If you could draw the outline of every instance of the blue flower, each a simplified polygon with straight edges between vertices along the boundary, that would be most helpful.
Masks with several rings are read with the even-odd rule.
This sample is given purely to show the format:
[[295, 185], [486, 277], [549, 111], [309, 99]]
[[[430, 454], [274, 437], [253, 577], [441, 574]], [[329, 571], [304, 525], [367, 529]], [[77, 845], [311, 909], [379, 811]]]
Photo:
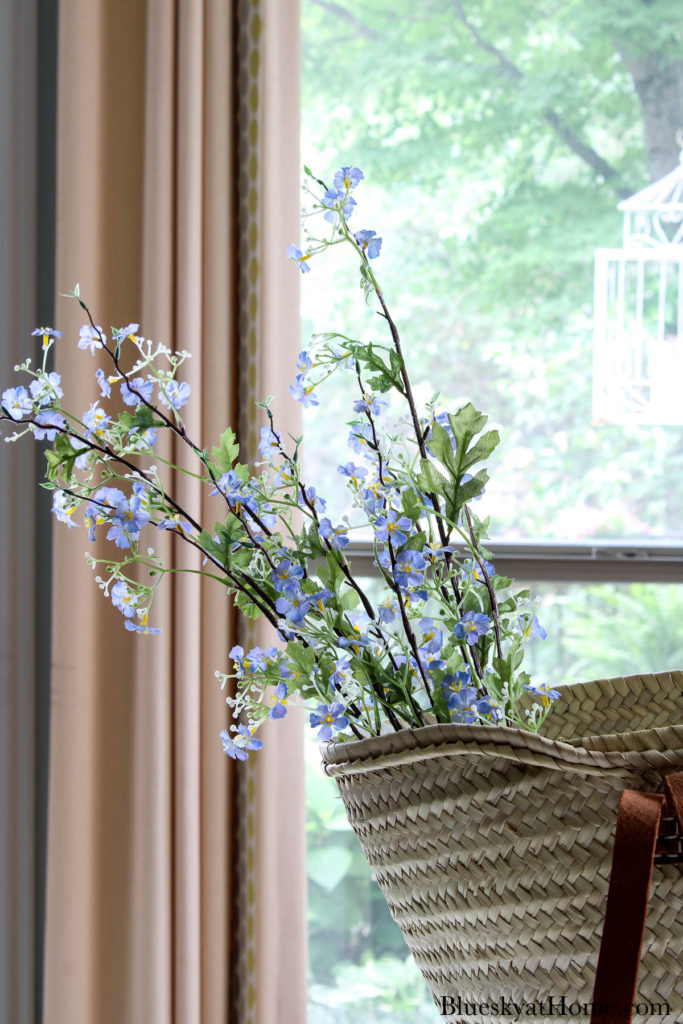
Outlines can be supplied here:
[[374, 526], [377, 540], [383, 543], [390, 542], [395, 546], [399, 546], [406, 543], [409, 534], [412, 529], [413, 524], [411, 519], [405, 516], [398, 517], [398, 513], [394, 510], [389, 510], [385, 516], [380, 516], [375, 522]]
[[396, 602], [391, 596], [387, 596], [378, 606], [378, 612], [379, 620], [384, 623], [388, 623], [394, 621], [398, 610], [398, 606]]
[[454, 719], [468, 724], [476, 721], [479, 717], [490, 713], [493, 706], [489, 698], [485, 695], [479, 698], [476, 689], [471, 686], [466, 686], [459, 691], [452, 693], [447, 705]]
[[311, 601], [313, 605], [317, 605], [319, 611], [322, 613], [330, 598], [335, 596], [334, 591], [328, 588], [324, 588], [311, 595]]
[[279, 719], [284, 717], [287, 712], [287, 702], [288, 688], [286, 682], [282, 682], [277, 684], [274, 692], [270, 699], [272, 705], [268, 717], [272, 719]]
[[464, 614], [460, 621], [455, 625], [455, 636], [460, 639], [465, 638], [468, 645], [473, 646], [477, 641], [479, 637], [485, 634], [489, 631], [491, 624], [491, 618], [483, 613], [469, 611]]
[[[131, 406], [136, 406], [142, 403], [143, 399], [148, 402], [152, 400], [154, 381], [140, 377], [135, 377], [129, 384], [125, 381], [121, 383], [120, 388], [121, 395], [125, 404]], [[174, 404], [174, 408], [180, 407]]]
[[546, 630], [541, 625], [534, 614], [526, 612], [521, 614], [516, 624], [517, 628], [521, 633], [525, 640], [538, 637], [544, 640], [547, 636]]
[[335, 702], [330, 705], [324, 704], [319, 705], [316, 712], [311, 712], [310, 717], [310, 723], [313, 728], [321, 727], [318, 733], [318, 739], [325, 741], [331, 739], [333, 731], [340, 731], [348, 727], [348, 718], [344, 715], [345, 709], [343, 703]]
[[294, 470], [290, 464], [285, 464], [280, 471], [274, 478], [274, 485], [278, 488], [288, 488], [296, 485], [296, 478]]
[[406, 587], [401, 587], [406, 608], [409, 608], [412, 602], [419, 601], [428, 601], [428, 591], [417, 586], [408, 586]]
[[173, 530], [187, 534], [191, 532], [193, 528], [188, 522], [182, 520], [179, 513], [173, 515], [156, 524], [158, 529], [165, 530]]
[[306, 261], [311, 257], [312, 253], [303, 254], [301, 250], [292, 243], [288, 247], [286, 256], [291, 260], [296, 263], [302, 273], [309, 273], [311, 269]]
[[126, 618], [132, 618], [134, 615], [134, 609], [138, 599], [136, 595], [132, 593], [127, 585], [124, 581], [117, 581], [112, 588], [111, 594], [112, 602], [116, 608], [120, 610]]
[[42, 336], [42, 342], [44, 350], [49, 347], [49, 338], [58, 339], [62, 337], [62, 332], [51, 328], [42, 327], [34, 329], [31, 333], [34, 336]]
[[225, 473], [216, 481], [214, 489], [208, 495], [213, 496], [220, 494], [230, 501], [235, 502], [242, 501], [245, 496], [244, 489], [245, 485], [243, 480], [239, 476], [236, 471], [231, 469]]
[[355, 487], [359, 486], [359, 479], [367, 476], [368, 470], [365, 466], [356, 466], [353, 462], [349, 462], [344, 465], [338, 465], [338, 473], [343, 476], [347, 477]]
[[61, 379], [58, 373], [54, 371], [46, 374], [42, 374], [37, 378], [30, 382], [29, 387], [32, 397], [39, 405], [44, 406], [52, 403], [54, 399], [63, 397], [63, 390], [60, 385]]
[[111, 395], [111, 385], [104, 372], [101, 368], [98, 368], [95, 373], [96, 379], [100, 388], [101, 398], [109, 398]]
[[298, 500], [298, 504], [302, 506], [307, 504], [313, 508], [317, 514], [323, 514], [326, 510], [326, 502], [322, 497], [318, 496], [314, 487], [305, 487], [305, 502], [303, 495], [299, 492]]
[[[489, 578], [496, 574], [493, 564], [482, 559], [481, 566], [473, 559], [467, 559], [462, 566], [464, 576], [467, 582], [471, 584], [478, 584], [484, 582], [486, 576]], [[482, 566], [484, 571], [482, 573]]]
[[138, 451], [144, 451], [149, 448], [153, 447], [157, 439], [157, 429], [150, 427], [143, 429], [136, 427], [129, 431], [129, 439], [132, 446]]
[[368, 516], [375, 516], [383, 510], [386, 504], [386, 500], [379, 490], [377, 484], [373, 484], [362, 492], [362, 506]]
[[260, 432], [260, 440], [258, 444], [258, 449], [261, 455], [266, 461], [271, 462], [280, 454], [281, 436], [269, 426], [263, 426]]
[[557, 690], [549, 688], [548, 684], [544, 684], [528, 683], [523, 687], [535, 696], [540, 697], [543, 706], [547, 708], [551, 700], [555, 700], [561, 698], [561, 693]]
[[127, 337], [130, 337], [134, 340], [140, 325], [137, 323], [129, 323], [128, 325], [122, 328], [112, 329], [114, 340], [120, 343], [122, 341]]
[[244, 652], [242, 647], [236, 644], [230, 651], [228, 656], [233, 662], [234, 670], [240, 677], [243, 673], [244, 668], [243, 664]]
[[334, 663], [335, 670], [330, 677], [330, 684], [334, 689], [339, 690], [353, 681], [352, 671], [351, 669], [352, 659], [350, 655], [342, 655]]
[[309, 612], [311, 607], [311, 597], [304, 594], [300, 589], [295, 592], [281, 597], [276, 600], [276, 611], [290, 622], [295, 623], [301, 622]]
[[346, 547], [349, 543], [349, 539], [346, 526], [340, 525], [333, 527], [329, 518], [325, 518], [320, 521], [319, 528], [319, 532], [320, 536], [327, 540], [331, 547], [338, 549]]
[[100, 508], [92, 502], [89, 502], [86, 507], [84, 515], [84, 523], [88, 529], [88, 536], [90, 541], [94, 541], [96, 534], [96, 526], [104, 522], [109, 522], [108, 516], [102, 514]]
[[335, 174], [333, 182], [335, 189], [345, 192], [355, 188], [364, 177], [363, 171], [356, 167], [348, 166], [340, 168]]
[[339, 637], [338, 642], [339, 646], [345, 649], [352, 648], [357, 654], [361, 648], [370, 646], [372, 642], [366, 631], [370, 624], [370, 620], [365, 612], [355, 612], [348, 615], [349, 623], [351, 627], [352, 633], [351, 637]]
[[430, 558], [434, 562], [447, 554], [452, 554], [454, 549], [451, 545], [439, 546], [438, 542], [433, 541], [428, 543], [424, 550], [425, 555]]
[[95, 500], [108, 506], [114, 509], [122, 502], [126, 500], [123, 492], [118, 488], [105, 486], [98, 489], [95, 495]]
[[45, 440], [54, 441], [58, 430], [64, 430], [66, 427], [66, 420], [61, 414], [56, 411], [46, 411], [37, 414], [35, 419], [36, 425], [33, 429], [34, 438], [37, 440]]
[[304, 386], [304, 376], [300, 374], [296, 377], [295, 382], [289, 389], [291, 397], [300, 402], [303, 408], [307, 408], [312, 406], [316, 406], [320, 403], [313, 393], [314, 385]]
[[190, 396], [191, 390], [190, 385], [186, 382], [178, 383], [175, 379], [171, 379], [160, 385], [160, 400], [167, 406], [177, 410], [186, 404]]
[[423, 669], [428, 673], [433, 675], [435, 671], [444, 669], [447, 666], [445, 660], [440, 657], [440, 651], [429, 649], [429, 644], [418, 648], [419, 659]]
[[[373, 392], [365, 392], [361, 398], [354, 402], [353, 407], [354, 411], [368, 414], [376, 417], [380, 415], [382, 408], [387, 406], [387, 401], [376, 397]], [[370, 436], [372, 437], [372, 431]]]
[[92, 356], [96, 350], [103, 347], [106, 342], [106, 336], [102, 331], [101, 327], [94, 328], [89, 325], [84, 325], [79, 332], [78, 348], [82, 350], [89, 348]]
[[354, 369], [355, 365], [355, 361], [353, 355], [345, 348], [336, 344], [329, 344], [327, 348], [328, 353], [331, 355], [341, 368], [348, 369]]
[[56, 490], [53, 495], [53, 501], [51, 510], [58, 521], [66, 524], [69, 529], [79, 525], [71, 518], [76, 507], [73, 503], [69, 504], [71, 497], [61, 490]]
[[243, 664], [244, 670], [249, 670], [252, 675], [266, 670], [269, 664], [269, 660], [268, 656], [261, 647], [257, 646], [250, 650], [243, 660]]
[[261, 741], [253, 737], [249, 729], [241, 723], [233, 737], [225, 730], [221, 731], [220, 736], [223, 743], [224, 752], [228, 754], [233, 759], [241, 761], [247, 760], [248, 756], [247, 750], [261, 750], [263, 745]]
[[139, 494], [134, 494], [129, 501], [125, 499], [117, 504], [114, 514], [111, 519], [111, 526], [107, 534], [107, 540], [114, 540], [117, 547], [122, 548], [130, 548], [130, 539], [136, 540], [139, 536], [142, 527], [148, 523], [150, 519], [149, 514], [144, 507], [144, 498]]
[[379, 256], [382, 243], [382, 238], [377, 236], [375, 231], [371, 230], [361, 230], [354, 235], [355, 240], [362, 252], [366, 254], [368, 258], [372, 259]]
[[147, 621], [147, 613], [145, 612], [140, 623], [135, 623], [130, 619], [126, 619], [125, 623], [125, 627], [127, 630], [136, 632], [145, 635], [157, 635], [162, 632], [161, 628], [148, 626]]
[[88, 439], [94, 434], [101, 437], [104, 433], [104, 429], [109, 425], [110, 418], [100, 406], [97, 401], [92, 403], [89, 408], [83, 415], [83, 422], [87, 429], [84, 436]]
[[297, 594], [300, 588], [298, 581], [303, 578], [304, 572], [302, 566], [297, 563], [293, 563], [289, 560], [285, 559], [277, 565], [272, 575], [272, 582], [278, 592], [283, 594], [287, 597], [291, 594]]
[[358, 425], [352, 428], [349, 434], [348, 441], [348, 446], [355, 452], [359, 454], [366, 454], [369, 450], [374, 449], [374, 441], [372, 427], [367, 422], [364, 426]]
[[452, 693], [458, 693], [465, 687], [471, 685], [471, 671], [469, 667], [459, 671], [454, 674], [450, 674], [444, 677], [441, 684], [445, 698]]
[[31, 413], [33, 409], [33, 404], [25, 387], [21, 386], [16, 388], [5, 390], [2, 394], [2, 406], [14, 421], [18, 421]]
[[397, 584], [401, 587], [417, 587], [422, 582], [424, 572], [427, 568], [428, 564], [421, 552], [409, 549], [399, 553], [396, 557], [396, 561], [394, 571], [394, 576]]
[[422, 633], [422, 648], [430, 652], [439, 652], [443, 646], [443, 633], [439, 626], [435, 624], [433, 618], [429, 617], [424, 617], [419, 622], [419, 626]]
[[349, 219], [357, 202], [351, 196], [347, 196], [345, 202], [340, 206], [338, 202], [344, 198], [345, 193], [334, 188], [327, 190], [322, 199], [322, 202], [328, 209], [323, 218], [328, 222], [334, 224], [341, 212], [341, 214], [345, 220]]
[[297, 370], [300, 375], [305, 376], [313, 366], [312, 360], [308, 352], [304, 350], [299, 352], [297, 360]]

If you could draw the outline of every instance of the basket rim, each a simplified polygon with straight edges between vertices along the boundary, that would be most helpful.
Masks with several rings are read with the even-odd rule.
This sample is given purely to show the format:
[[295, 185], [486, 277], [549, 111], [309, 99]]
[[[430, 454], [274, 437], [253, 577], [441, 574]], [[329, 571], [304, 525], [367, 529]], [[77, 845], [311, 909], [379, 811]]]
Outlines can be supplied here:
[[[615, 683], [632, 685], [642, 690], [655, 683], [666, 692], [681, 696], [681, 723], [661, 727], [572, 738], [571, 742], [564, 739], [553, 739], [518, 728], [457, 723], [434, 724], [342, 743], [333, 742], [320, 746], [325, 773], [332, 776], [351, 775], [443, 756], [496, 757], [563, 771], [602, 774], [605, 770], [626, 776], [644, 768], [665, 769], [683, 766], [683, 671], [665, 672], [583, 682], [560, 688], [570, 692], [574, 701], [584, 696], [602, 696], [607, 686]], [[554, 713], [561, 715], [563, 710], [559, 707]]]

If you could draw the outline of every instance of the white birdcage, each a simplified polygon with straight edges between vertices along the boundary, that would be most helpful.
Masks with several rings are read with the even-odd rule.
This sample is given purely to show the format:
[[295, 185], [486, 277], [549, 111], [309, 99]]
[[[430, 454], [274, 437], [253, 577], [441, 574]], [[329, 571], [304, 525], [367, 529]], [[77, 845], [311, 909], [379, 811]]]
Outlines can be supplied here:
[[683, 152], [679, 166], [669, 174], [619, 204], [624, 216], [623, 248], [619, 249], [598, 249], [595, 255], [594, 360], [593, 415], [597, 422], [683, 425]]

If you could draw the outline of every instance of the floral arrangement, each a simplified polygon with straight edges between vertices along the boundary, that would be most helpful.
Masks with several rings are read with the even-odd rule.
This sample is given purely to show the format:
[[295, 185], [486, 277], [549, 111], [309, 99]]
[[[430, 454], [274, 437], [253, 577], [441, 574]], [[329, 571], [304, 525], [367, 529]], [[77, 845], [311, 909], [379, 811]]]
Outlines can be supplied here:
[[[190, 386], [177, 378], [189, 352], [175, 352], [140, 336], [138, 323], [112, 330], [110, 341], [75, 288], [72, 294], [87, 316], [77, 347], [108, 359], [108, 369], [94, 371], [99, 394], [80, 417], [66, 410], [60, 376], [47, 364], [61, 332], [41, 326], [32, 333], [42, 338], [42, 364], [34, 369], [30, 358], [15, 369], [31, 379], [2, 393], [0, 419], [15, 424], [9, 442], [30, 433], [36, 441], [49, 441], [45, 487], [53, 491], [52, 513], [71, 530], [80, 514], [90, 542], [103, 529], [114, 550], [106, 559], [86, 555], [102, 591], [123, 614], [125, 628], [148, 636], [161, 631], [148, 623], [155, 593], [168, 570], [147, 541], [152, 530], [167, 530], [197, 550], [198, 571], [222, 584], [246, 617], [266, 617], [282, 643], [276, 646], [231, 649], [232, 672], [216, 674], [227, 693], [235, 722], [220, 733], [227, 754], [241, 761], [263, 745], [254, 733], [264, 720], [283, 718], [292, 702], [307, 707], [320, 740], [356, 738], [438, 722], [493, 723], [538, 731], [558, 691], [532, 681], [522, 668], [526, 643], [544, 635], [531, 594], [496, 573], [485, 544], [489, 522], [478, 518], [472, 506], [488, 481], [484, 464], [500, 440], [496, 431], [485, 429], [487, 419], [469, 403], [451, 413], [439, 408], [437, 394], [421, 412], [416, 405], [399, 335], [373, 268], [383, 243], [374, 230], [351, 230], [361, 170], [348, 166], [337, 171], [331, 188], [307, 171], [308, 216], [325, 225], [320, 238], [307, 230], [305, 251], [291, 244], [287, 255], [304, 274], [311, 271], [311, 260], [333, 245], [345, 244], [360, 264], [360, 281], [368, 302], [375, 303], [387, 329], [386, 344], [360, 342], [335, 332], [315, 337], [310, 348], [300, 353], [291, 395], [305, 407], [318, 404], [317, 390], [333, 373], [350, 373], [358, 389], [348, 441], [354, 458], [340, 466], [359, 525], [330, 517], [324, 500], [301, 474], [300, 441], [283, 436], [267, 399], [256, 465], [241, 463], [235, 435], [228, 428], [210, 450], [188, 436], [181, 413], [190, 398]], [[197, 461], [196, 472], [216, 501], [216, 522], [207, 528], [175, 500], [164, 479], [165, 471], [188, 472], [154, 452], [160, 430], [173, 433], [189, 447]], [[346, 556], [352, 528], [372, 536], [381, 594], [372, 598]], [[386, 426], [389, 392], [396, 395], [403, 411]], [[113, 387], [121, 399], [115, 409]]]

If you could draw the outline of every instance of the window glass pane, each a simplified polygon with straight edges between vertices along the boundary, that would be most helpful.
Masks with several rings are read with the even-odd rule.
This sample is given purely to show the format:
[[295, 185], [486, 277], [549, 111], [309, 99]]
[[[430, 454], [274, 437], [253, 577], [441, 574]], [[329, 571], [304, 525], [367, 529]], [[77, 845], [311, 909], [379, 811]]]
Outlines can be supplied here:
[[410, 956], [400, 931], [394, 922], [346, 818], [335, 784], [321, 769], [317, 743], [312, 739], [307, 745], [307, 832], [309, 991], [308, 1024], [428, 1024], [439, 1018], [425, 982]]
[[[307, 746], [307, 791], [309, 970], [309, 1024], [431, 1024], [439, 1016], [420, 974], [411, 959], [347, 822], [334, 782], [322, 773], [317, 745], [312, 737]], [[533, 583], [533, 590], [542, 597], [542, 620], [549, 638], [530, 645], [527, 658], [536, 680], [563, 683], [676, 668], [683, 664], [683, 584], [584, 585]], [[363, 581], [364, 588], [371, 589], [373, 581]]]
[[[625, 270], [626, 305], [620, 318], [626, 326], [601, 373], [631, 375], [630, 410], [625, 420], [593, 411], [594, 250], [622, 246], [622, 218], [617, 202], [678, 166], [678, 82], [683, 71], [677, 5], [626, 4], [595, 5], [588, 0], [563, 5], [545, 0], [423, 0], [417, 17], [413, 0], [371, 0], [363, 5], [303, 0], [303, 157], [317, 175], [329, 179], [337, 166], [357, 163], [365, 172], [351, 226], [376, 229], [385, 239], [376, 269], [400, 328], [419, 399], [440, 391], [447, 409], [468, 397], [500, 427], [503, 441], [492, 462], [492, 477], [481, 507], [492, 514], [495, 536], [556, 538], [617, 537], [683, 538], [683, 401], [671, 381], [683, 359], [679, 262], [668, 263], [663, 275], [648, 263], [639, 293], [637, 268]], [[313, 330], [339, 330], [356, 337], [385, 340], [382, 321], [364, 306], [354, 266], [330, 253], [314, 263], [303, 287], [304, 344]], [[342, 425], [349, 417], [349, 392], [331, 382], [320, 407], [307, 417], [307, 472], [341, 514], [345, 497], [335, 467], [349, 458]], [[615, 318], [620, 293], [612, 268], [605, 283], [605, 316]], [[680, 214], [659, 226], [669, 238], [680, 225]], [[641, 321], [633, 311], [641, 301]]]

